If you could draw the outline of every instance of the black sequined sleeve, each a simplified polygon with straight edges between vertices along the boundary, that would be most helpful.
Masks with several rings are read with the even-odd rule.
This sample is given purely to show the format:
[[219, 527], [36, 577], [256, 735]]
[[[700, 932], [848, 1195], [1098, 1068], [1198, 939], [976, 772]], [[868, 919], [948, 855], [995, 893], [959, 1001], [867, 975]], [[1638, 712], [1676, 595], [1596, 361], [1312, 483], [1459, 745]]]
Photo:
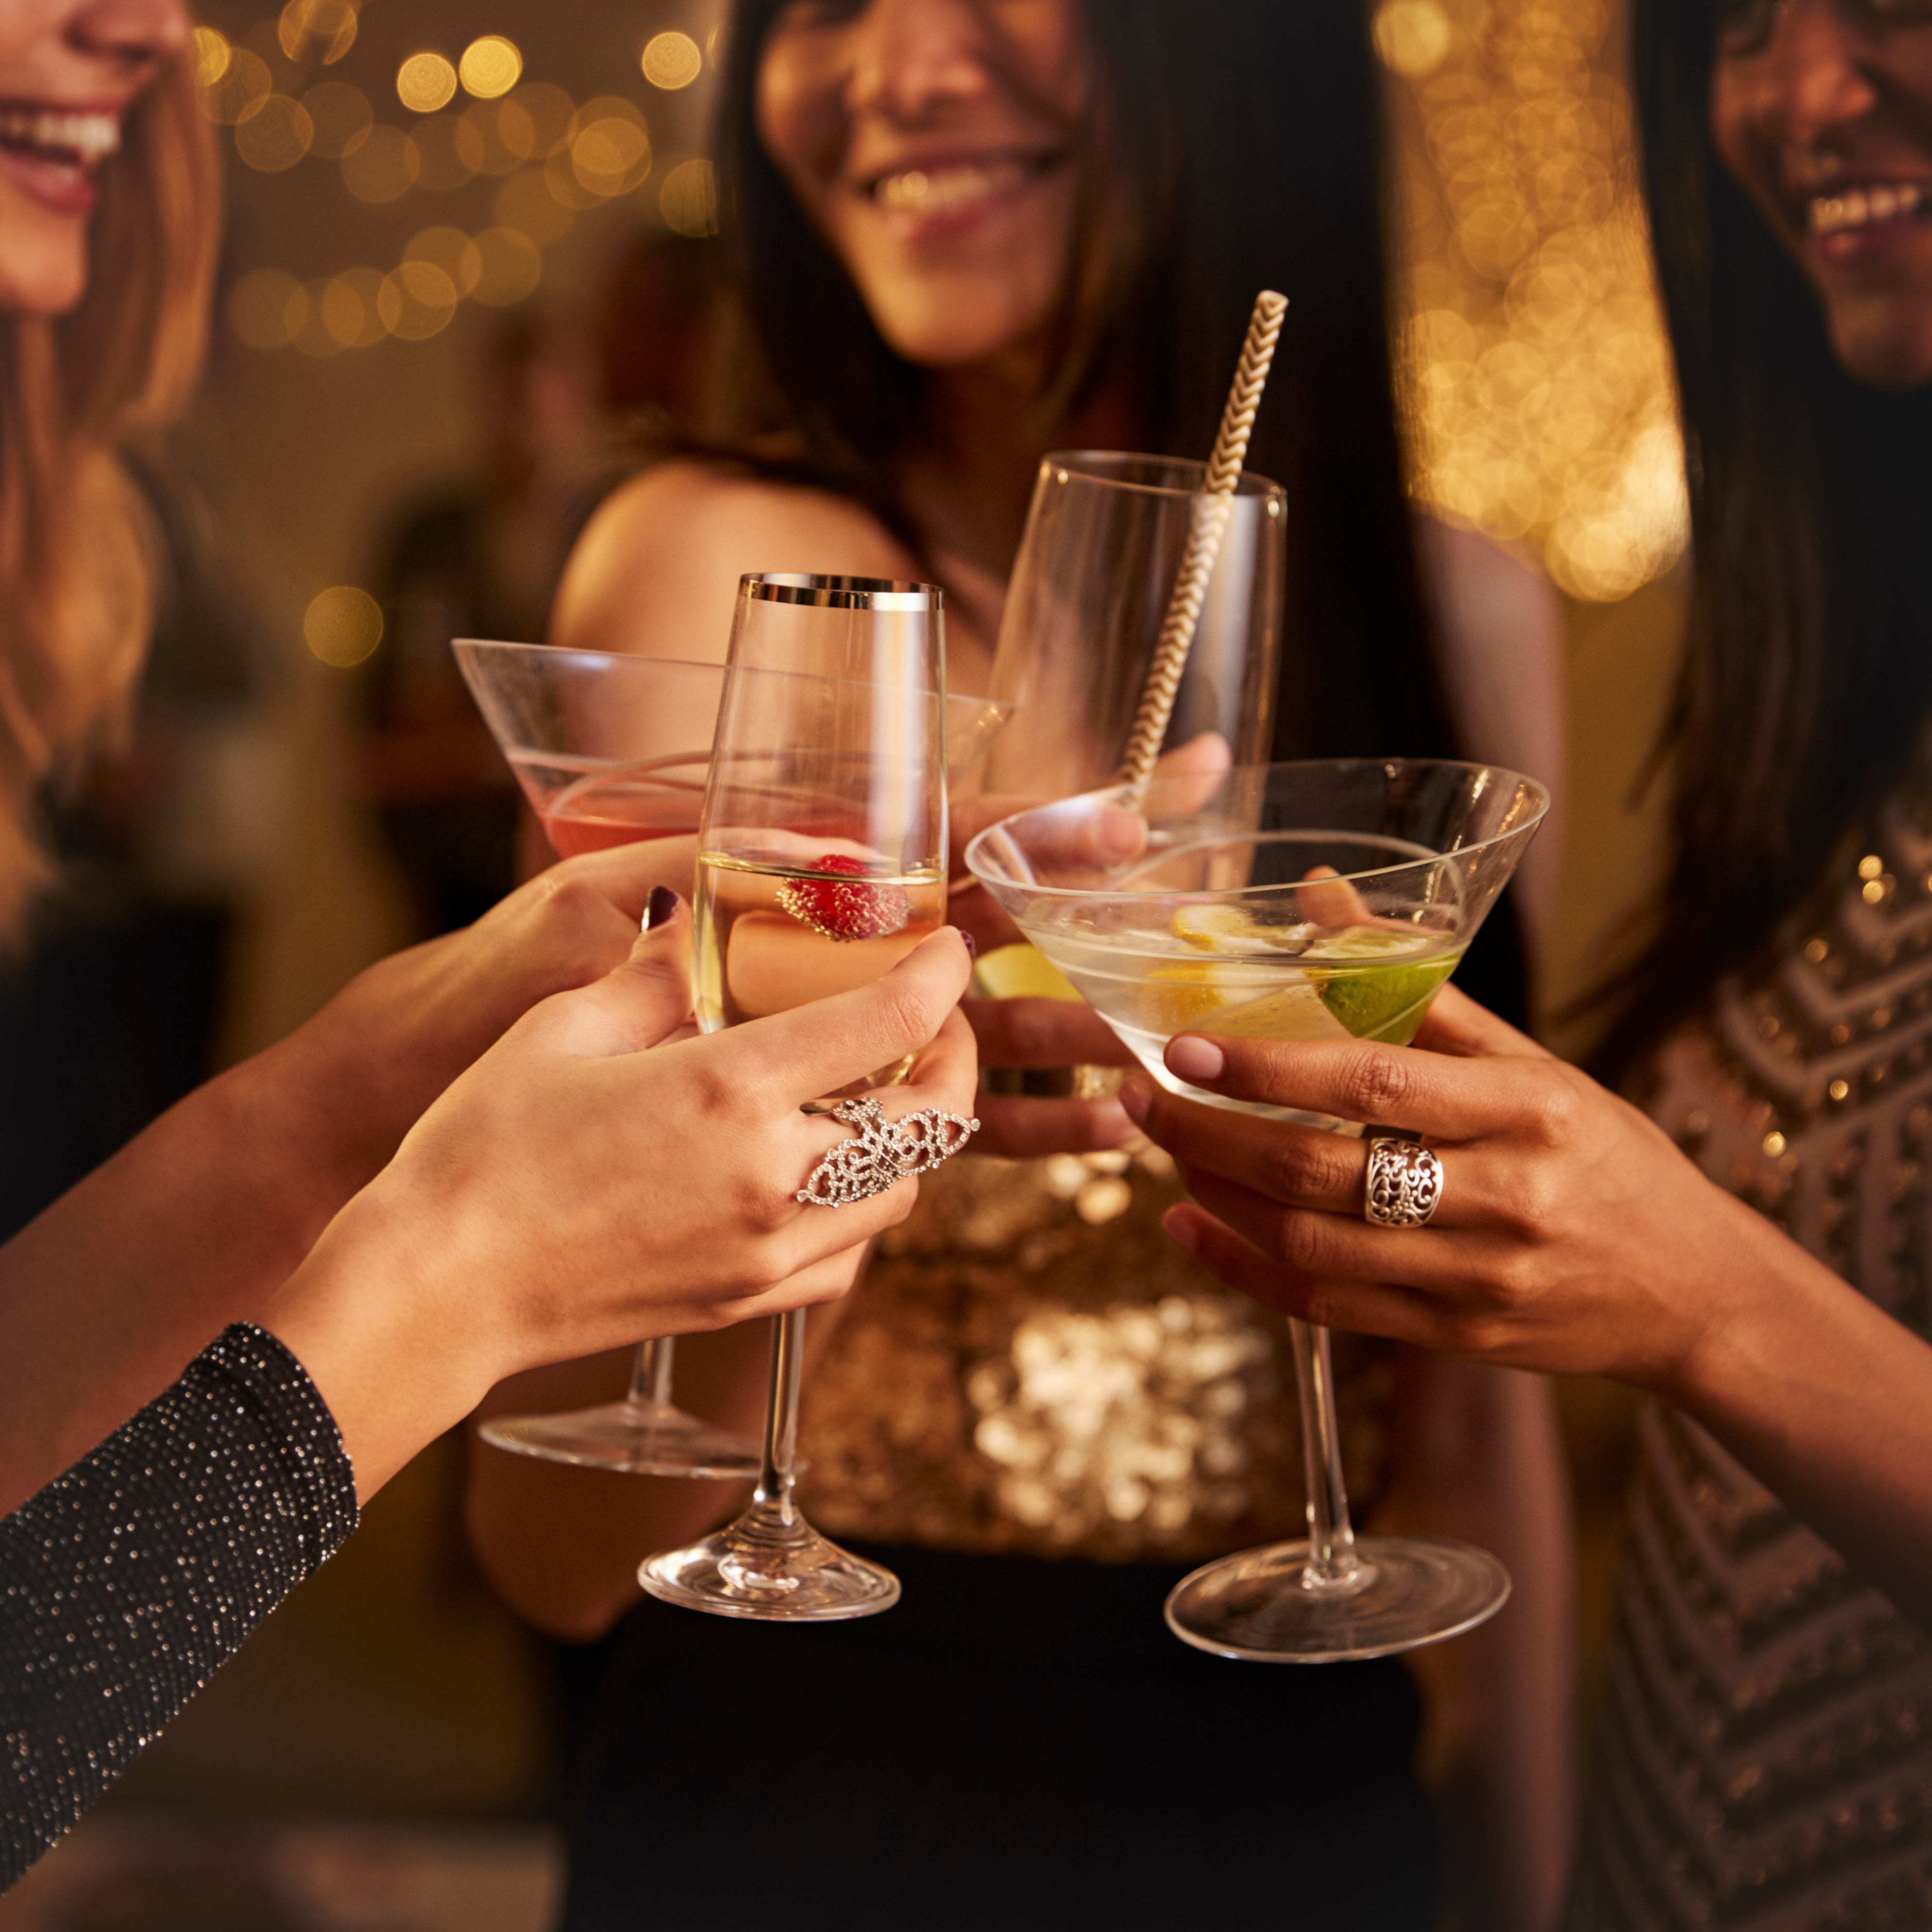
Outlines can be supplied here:
[[352, 1469], [332, 1418], [304, 1368], [274, 1336], [237, 1324], [196, 1358], [173, 1387], [0, 1525], [0, 1891], [79, 1820], [290, 1590], [337, 1550], [358, 1522]]

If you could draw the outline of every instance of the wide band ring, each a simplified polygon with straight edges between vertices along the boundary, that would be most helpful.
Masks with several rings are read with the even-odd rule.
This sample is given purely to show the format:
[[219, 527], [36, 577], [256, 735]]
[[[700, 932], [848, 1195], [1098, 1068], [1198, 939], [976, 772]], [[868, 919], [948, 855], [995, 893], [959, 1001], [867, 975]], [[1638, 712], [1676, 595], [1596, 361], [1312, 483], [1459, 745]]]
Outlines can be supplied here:
[[1423, 1226], [1430, 1220], [1442, 1199], [1444, 1169], [1435, 1151], [1415, 1142], [1384, 1136], [1369, 1141], [1364, 1214], [1370, 1224], [1386, 1228], [1407, 1228]]
[[833, 1109], [831, 1118], [859, 1130], [860, 1138], [832, 1148], [794, 1197], [800, 1203], [836, 1208], [882, 1194], [903, 1178], [932, 1170], [962, 1149], [980, 1122], [938, 1109], [926, 1109], [895, 1122], [888, 1122], [878, 1100], [862, 1097], [845, 1100]]

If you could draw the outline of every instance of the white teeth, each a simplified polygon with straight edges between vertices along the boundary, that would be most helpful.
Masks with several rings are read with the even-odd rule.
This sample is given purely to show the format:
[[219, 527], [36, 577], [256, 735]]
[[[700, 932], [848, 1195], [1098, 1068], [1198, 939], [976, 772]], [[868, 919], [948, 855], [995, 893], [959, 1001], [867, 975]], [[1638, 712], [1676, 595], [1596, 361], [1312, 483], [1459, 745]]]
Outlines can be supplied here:
[[44, 151], [51, 157], [77, 160], [89, 166], [118, 148], [121, 141], [120, 120], [115, 114], [98, 112], [62, 112], [0, 107], [0, 141]]
[[948, 212], [1023, 184], [1029, 172], [1024, 164], [1015, 160], [986, 164], [964, 164], [928, 170], [913, 170], [885, 176], [875, 184], [873, 193], [878, 204], [888, 209], [922, 214]]
[[1810, 226], [1814, 235], [1827, 236], [1912, 214], [1925, 200], [1925, 190], [1919, 183], [1903, 182], [1875, 185], [1863, 190], [1853, 189], [1837, 196], [1815, 197], [1810, 204]]

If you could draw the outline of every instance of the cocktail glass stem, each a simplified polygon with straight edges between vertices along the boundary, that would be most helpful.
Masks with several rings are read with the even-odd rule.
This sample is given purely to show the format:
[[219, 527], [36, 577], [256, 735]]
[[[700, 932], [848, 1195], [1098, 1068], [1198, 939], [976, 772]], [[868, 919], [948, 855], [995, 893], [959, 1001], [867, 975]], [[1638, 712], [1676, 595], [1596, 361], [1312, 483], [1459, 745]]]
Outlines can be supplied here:
[[1296, 1366], [1306, 1492], [1309, 1555], [1302, 1583], [1310, 1591], [1344, 1592], [1361, 1588], [1374, 1574], [1357, 1557], [1342, 1472], [1329, 1330], [1290, 1317], [1288, 1324]]
[[670, 1407], [674, 1353], [674, 1338], [662, 1337], [640, 1343], [634, 1358], [627, 1402], [632, 1409], [646, 1413], [662, 1411]]

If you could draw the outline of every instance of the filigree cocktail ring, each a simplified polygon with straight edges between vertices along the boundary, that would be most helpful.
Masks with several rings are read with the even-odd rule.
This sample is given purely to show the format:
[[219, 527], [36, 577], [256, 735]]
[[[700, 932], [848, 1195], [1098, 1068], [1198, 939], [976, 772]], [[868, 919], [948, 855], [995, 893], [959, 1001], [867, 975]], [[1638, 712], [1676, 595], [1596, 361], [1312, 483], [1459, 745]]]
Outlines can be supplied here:
[[860, 1138], [832, 1148], [795, 1197], [800, 1202], [836, 1208], [886, 1192], [901, 1178], [932, 1170], [962, 1149], [980, 1122], [938, 1109], [926, 1109], [895, 1122], [888, 1122], [879, 1103], [869, 1097], [843, 1100], [832, 1112], [832, 1118], [860, 1131]]
[[1372, 1225], [1390, 1228], [1414, 1227], [1428, 1222], [1442, 1202], [1444, 1172], [1438, 1156], [1430, 1149], [1415, 1142], [1380, 1136], [1369, 1141], [1364, 1214]]

